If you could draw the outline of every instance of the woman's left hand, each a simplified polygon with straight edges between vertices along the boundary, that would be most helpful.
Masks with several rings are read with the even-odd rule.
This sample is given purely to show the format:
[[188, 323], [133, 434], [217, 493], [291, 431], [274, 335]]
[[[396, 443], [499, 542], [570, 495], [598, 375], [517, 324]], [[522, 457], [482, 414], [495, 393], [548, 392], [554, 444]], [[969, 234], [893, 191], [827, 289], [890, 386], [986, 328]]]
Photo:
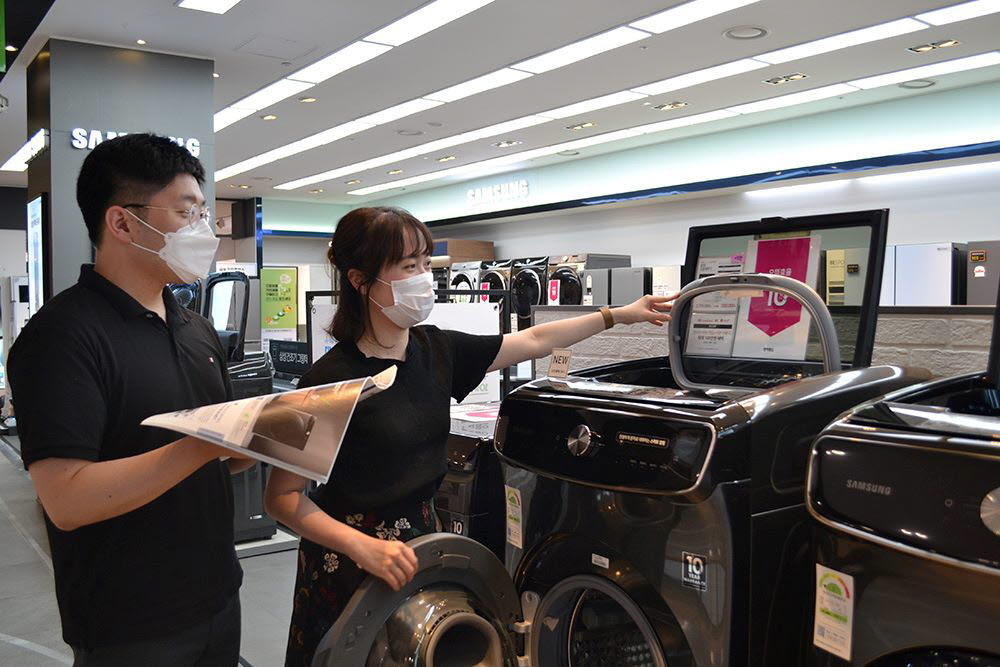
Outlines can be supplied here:
[[611, 309], [612, 314], [615, 324], [630, 324], [647, 322], [660, 326], [671, 319], [670, 311], [672, 307], [672, 302], [680, 293], [675, 293], [667, 296], [657, 296], [647, 295], [626, 306]]

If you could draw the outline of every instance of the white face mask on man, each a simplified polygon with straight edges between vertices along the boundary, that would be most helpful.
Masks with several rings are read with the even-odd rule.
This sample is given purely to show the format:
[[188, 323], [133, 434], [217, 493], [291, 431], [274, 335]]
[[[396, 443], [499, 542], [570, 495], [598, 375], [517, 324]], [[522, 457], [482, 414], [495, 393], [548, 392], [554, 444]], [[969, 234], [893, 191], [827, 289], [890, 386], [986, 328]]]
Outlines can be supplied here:
[[182, 282], [189, 283], [206, 278], [211, 268], [219, 243], [208, 220], [198, 219], [176, 231], [164, 233], [158, 230], [125, 208], [128, 213], [142, 224], [164, 237], [165, 243], [158, 252], [132, 242], [133, 246], [159, 256]]
[[369, 296], [372, 302], [381, 308], [383, 314], [391, 321], [401, 328], [408, 328], [421, 323], [428, 318], [434, 306], [435, 298], [432, 273], [427, 271], [405, 279], [395, 280], [390, 283], [381, 279], [375, 279], [391, 287], [394, 303], [389, 306], [383, 306]]

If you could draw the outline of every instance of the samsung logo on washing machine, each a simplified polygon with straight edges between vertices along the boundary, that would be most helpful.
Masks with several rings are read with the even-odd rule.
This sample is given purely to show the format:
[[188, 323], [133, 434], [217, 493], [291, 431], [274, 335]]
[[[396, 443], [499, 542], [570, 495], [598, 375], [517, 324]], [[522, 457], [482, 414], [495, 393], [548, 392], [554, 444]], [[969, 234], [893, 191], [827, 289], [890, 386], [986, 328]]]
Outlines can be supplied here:
[[893, 491], [891, 486], [867, 482], [848, 479], [846, 483], [847, 488], [873, 494], [887, 496], [891, 496]]
[[[94, 148], [105, 140], [128, 134], [127, 132], [92, 130], [81, 128], [73, 128], [70, 133], [72, 148], [84, 150], [90, 150]], [[168, 138], [187, 150], [193, 157], [200, 157], [200, 140], [196, 138], [171, 137]]]

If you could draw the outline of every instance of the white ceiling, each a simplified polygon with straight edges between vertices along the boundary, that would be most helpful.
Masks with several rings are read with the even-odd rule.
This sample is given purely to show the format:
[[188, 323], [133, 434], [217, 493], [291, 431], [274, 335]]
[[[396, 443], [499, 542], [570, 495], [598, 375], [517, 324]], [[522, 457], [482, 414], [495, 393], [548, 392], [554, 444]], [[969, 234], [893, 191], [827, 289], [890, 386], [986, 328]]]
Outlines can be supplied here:
[[[764, 0], [568, 66], [369, 129], [330, 144], [252, 170], [217, 184], [219, 197], [259, 196], [353, 204], [394, 194], [394, 190], [364, 198], [345, 194], [350, 190], [637, 125], [686, 116], [891, 71], [987, 52], [1000, 47], [1000, 13], [787, 63], [490, 138], [294, 190], [273, 190], [275, 185], [459, 133], [793, 45], [954, 4], [956, 0]], [[25, 141], [24, 68], [48, 37], [57, 37], [210, 58], [216, 62], [214, 112], [419, 8], [425, 0], [290, 0], [244, 0], [223, 16], [176, 8], [174, 0], [57, 0], [0, 85], [0, 93], [11, 99], [11, 108], [0, 116], [0, 163]], [[218, 169], [345, 122], [445, 88], [682, 3], [675, 0], [497, 0], [483, 8], [301, 93], [319, 98], [317, 103], [303, 104], [295, 96], [221, 130], [215, 137]], [[563, 162], [627, 147], [875, 101], [1000, 79], [1000, 66], [934, 78], [935, 86], [920, 92], [892, 86], [823, 101], [587, 148], [574, 157], [549, 156], [531, 164]], [[764, 26], [770, 33], [762, 39], [738, 41], [723, 37], [724, 30], [738, 25]], [[961, 45], [918, 55], [906, 47], [951, 38], [960, 39]], [[761, 80], [795, 72], [806, 73], [809, 78], [776, 87]], [[649, 106], [676, 100], [690, 104], [675, 112], [656, 112]], [[0, 185], [25, 185], [25, 175], [0, 171]], [[492, 144], [506, 138], [524, 142], [513, 149], [499, 149]], [[578, 133], [565, 128], [587, 120], [596, 126]], [[407, 189], [431, 188], [444, 182], [438, 180]], [[435, 160], [444, 154], [457, 156], [444, 165]], [[400, 136], [398, 130], [421, 131], [421, 136]], [[275, 122], [259, 119], [266, 112], [279, 116]], [[404, 170], [398, 177], [385, 174], [395, 167]], [[358, 178], [363, 184], [347, 186], [344, 181]], [[246, 183], [250, 189], [228, 187]]]

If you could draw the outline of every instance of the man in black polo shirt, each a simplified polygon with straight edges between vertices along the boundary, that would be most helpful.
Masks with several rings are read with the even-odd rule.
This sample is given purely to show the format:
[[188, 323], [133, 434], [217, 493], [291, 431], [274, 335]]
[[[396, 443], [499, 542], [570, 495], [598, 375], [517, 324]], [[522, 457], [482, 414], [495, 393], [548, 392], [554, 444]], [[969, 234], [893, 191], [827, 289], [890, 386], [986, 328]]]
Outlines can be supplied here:
[[77, 198], [92, 242], [97, 248], [95, 266], [83, 266], [78, 284], [53, 297], [26, 325], [9, 354], [8, 368], [22, 445], [22, 455], [45, 511], [64, 639], [74, 648], [75, 665], [220, 665], [235, 666], [239, 660], [241, 571], [233, 545], [233, 498], [228, 473], [247, 467], [250, 461], [219, 461], [227, 452], [208, 443], [139, 424], [150, 415], [225, 401], [231, 398], [224, 351], [210, 322], [178, 306], [166, 285], [206, 276], [217, 246], [200, 186], [205, 174], [199, 161], [167, 138], [136, 133], [97, 145], [84, 162], [77, 182]]

